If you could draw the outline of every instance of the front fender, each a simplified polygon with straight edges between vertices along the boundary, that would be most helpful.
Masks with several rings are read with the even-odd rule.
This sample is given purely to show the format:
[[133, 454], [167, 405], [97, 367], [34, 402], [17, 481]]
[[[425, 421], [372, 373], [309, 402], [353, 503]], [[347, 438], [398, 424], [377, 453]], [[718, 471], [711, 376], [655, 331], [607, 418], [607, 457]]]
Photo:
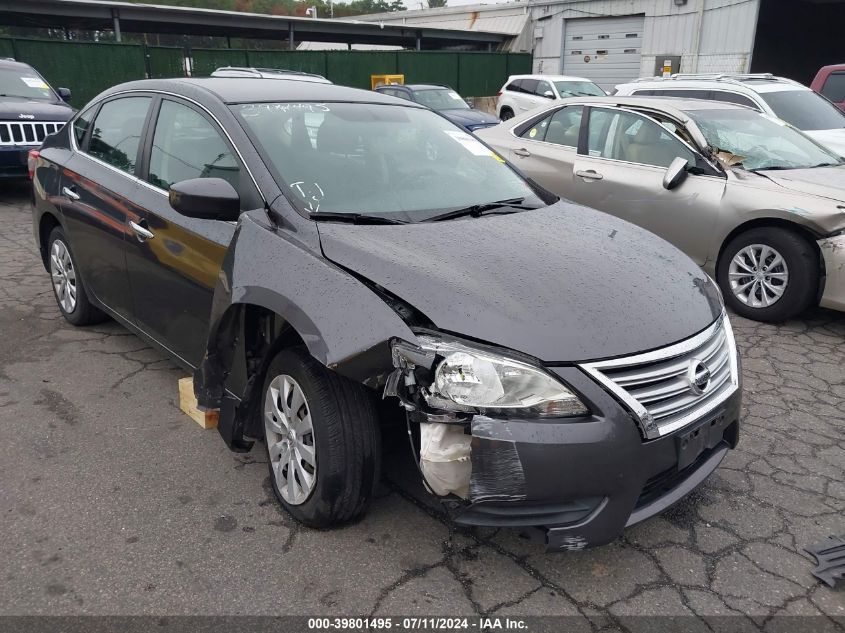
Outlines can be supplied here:
[[[395, 311], [356, 278], [285, 233], [249, 214], [243, 214], [222, 265], [215, 288], [206, 351], [194, 377], [194, 389], [200, 407], [221, 409], [220, 431], [231, 448], [240, 445], [242, 425], [236, 420], [247, 406], [251, 387], [249, 383], [238, 393], [227, 395], [227, 380], [232, 371], [236, 348], [243, 329], [243, 310], [231, 309], [248, 305], [258, 306], [279, 315], [303, 340], [310, 354], [322, 364], [351, 378], [362, 381], [371, 376], [393, 370], [388, 341], [395, 337], [413, 341], [415, 336]], [[233, 395], [242, 402], [234, 410], [235, 421], [223, 420], [232, 404], [224, 402]]]

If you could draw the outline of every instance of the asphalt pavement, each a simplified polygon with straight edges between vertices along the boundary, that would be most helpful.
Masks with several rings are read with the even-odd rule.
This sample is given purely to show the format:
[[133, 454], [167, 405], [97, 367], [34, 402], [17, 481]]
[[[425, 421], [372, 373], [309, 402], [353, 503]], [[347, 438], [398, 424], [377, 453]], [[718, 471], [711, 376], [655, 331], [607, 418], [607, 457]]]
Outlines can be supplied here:
[[78, 330], [61, 319], [34, 242], [26, 188], [0, 188], [0, 562], [0, 615], [180, 615], [358, 615], [379, 614], [424, 615], [582, 615], [585, 629], [623, 628], [626, 615], [736, 616], [730, 621], [781, 630], [779, 615], [814, 615], [813, 630], [837, 630], [845, 616], [845, 591], [828, 588], [810, 574], [814, 562], [802, 549], [845, 529], [845, 315], [820, 309], [778, 327], [732, 318], [743, 356], [744, 416], [740, 445], [698, 492], [664, 514], [628, 530], [612, 545], [586, 551], [551, 554], [516, 530], [457, 530], [419, 489], [406, 448], [389, 452], [377, 498], [363, 521], [338, 530], [320, 531], [300, 527], [281, 511], [272, 497], [263, 445], [244, 455], [229, 452], [215, 430], [203, 430], [178, 410], [177, 379], [185, 375], [172, 362], [114, 322]]

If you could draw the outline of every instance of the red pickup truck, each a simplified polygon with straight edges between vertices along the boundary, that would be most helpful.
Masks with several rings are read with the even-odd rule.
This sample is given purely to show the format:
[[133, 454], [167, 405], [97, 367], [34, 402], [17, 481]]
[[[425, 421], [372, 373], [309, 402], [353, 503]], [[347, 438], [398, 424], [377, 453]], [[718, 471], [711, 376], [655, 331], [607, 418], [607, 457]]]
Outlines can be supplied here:
[[834, 103], [841, 109], [845, 111], [845, 64], [836, 64], [823, 67], [820, 69], [811, 85], [812, 89], [825, 97]]

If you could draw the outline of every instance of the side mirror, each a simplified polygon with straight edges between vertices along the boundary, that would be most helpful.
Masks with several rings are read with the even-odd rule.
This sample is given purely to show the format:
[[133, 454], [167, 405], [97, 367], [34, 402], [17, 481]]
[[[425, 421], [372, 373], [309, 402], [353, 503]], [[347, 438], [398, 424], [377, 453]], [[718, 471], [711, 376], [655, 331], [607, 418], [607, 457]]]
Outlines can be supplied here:
[[58, 95], [62, 100], [66, 102], [70, 102], [71, 98], [71, 90], [60, 86], [57, 90]]
[[554, 94], [551, 90], [548, 90], [543, 93], [543, 95], [544, 97], [550, 99], [555, 99], [555, 95]]
[[184, 216], [201, 219], [224, 220], [236, 220], [240, 214], [240, 201], [238, 193], [230, 183], [220, 178], [196, 178], [174, 183], [169, 189], [169, 201], [172, 208]]
[[687, 177], [687, 172], [688, 160], [677, 156], [671, 163], [667, 169], [663, 179], [663, 187], [668, 190], [671, 190], [679, 186]]

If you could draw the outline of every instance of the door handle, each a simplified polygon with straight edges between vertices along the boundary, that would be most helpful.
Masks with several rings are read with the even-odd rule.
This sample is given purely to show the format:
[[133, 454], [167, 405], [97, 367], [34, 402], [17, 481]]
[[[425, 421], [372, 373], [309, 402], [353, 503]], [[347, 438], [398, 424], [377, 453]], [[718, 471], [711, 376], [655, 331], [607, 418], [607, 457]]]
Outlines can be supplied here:
[[154, 237], [154, 234], [142, 225], [130, 220], [129, 225], [135, 234], [138, 241], [143, 242]]
[[531, 153], [527, 150], [523, 148], [519, 149], [517, 149], [513, 150], [513, 152], [516, 156], [525, 157], [530, 157]]
[[62, 188], [62, 194], [74, 201], [78, 201], [81, 196], [75, 191], [71, 188], [66, 186]]
[[580, 170], [575, 172], [575, 176], [590, 180], [599, 180], [603, 179], [603, 175], [593, 170]]

